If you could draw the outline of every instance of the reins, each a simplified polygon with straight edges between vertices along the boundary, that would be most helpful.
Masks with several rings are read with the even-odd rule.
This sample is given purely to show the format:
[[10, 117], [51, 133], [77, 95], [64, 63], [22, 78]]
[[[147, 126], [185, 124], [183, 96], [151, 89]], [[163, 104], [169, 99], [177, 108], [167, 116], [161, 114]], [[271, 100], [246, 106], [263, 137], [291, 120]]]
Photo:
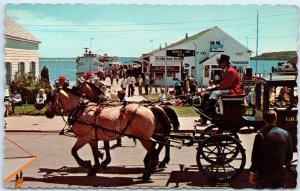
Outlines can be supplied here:
[[[139, 103], [137, 107], [135, 109], [122, 132], [115, 130], [108, 129], [98, 124], [96, 119], [93, 123], [74, 117], [74, 114], [78, 114], [79, 113], [81, 109], [85, 108], [86, 106], [89, 102], [85, 103], [81, 101], [78, 102], [75, 108], [65, 111], [62, 112], [60, 107], [58, 103], [59, 102], [62, 104], [58, 97], [56, 98], [57, 103], [56, 103], [62, 117], [66, 124], [66, 125], [70, 125], [70, 124], [66, 119], [65, 121], [64, 114], [68, 112], [69, 112], [68, 119], [70, 119], [74, 122], [83, 123], [81, 124], [89, 125], [95, 128], [95, 138], [98, 142], [98, 137], [97, 132], [98, 128], [104, 131], [110, 132], [118, 135], [117, 139], [118, 138], [122, 136], [126, 136], [139, 139], [142, 140], [171, 146], [172, 147], [181, 148], [181, 146], [177, 146], [169, 144], [165, 142], [157, 141], [152, 139], [148, 139], [130, 134], [125, 133], [125, 132], [128, 128], [132, 122], [141, 104], [146, 103], [150, 105], [154, 105], [154, 102], [130, 102], [133, 103]], [[58, 93], [62, 89], [58, 89]], [[55, 105], [51, 107], [53, 108], [54, 107], [55, 109]], [[105, 105], [109, 105], [107, 104], [102, 104]], [[83, 98], [81, 97], [81, 99], [85, 99]]]

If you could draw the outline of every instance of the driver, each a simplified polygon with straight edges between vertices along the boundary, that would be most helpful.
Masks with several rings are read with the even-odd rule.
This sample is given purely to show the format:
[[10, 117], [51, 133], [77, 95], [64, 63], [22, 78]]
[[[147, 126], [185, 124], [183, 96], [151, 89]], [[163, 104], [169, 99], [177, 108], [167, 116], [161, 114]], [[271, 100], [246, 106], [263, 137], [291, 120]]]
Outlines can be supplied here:
[[[215, 106], [218, 98], [223, 94], [229, 93], [234, 94], [241, 94], [242, 92], [240, 84], [240, 80], [238, 72], [231, 65], [230, 60], [229, 62], [230, 58], [228, 55], [221, 54], [220, 58], [217, 61], [217, 62], [219, 66], [222, 70], [222, 76], [221, 83], [216, 87], [210, 89], [205, 92], [202, 103], [201, 103], [200, 107], [206, 115], [213, 117], [216, 113], [216, 111]], [[201, 123], [206, 124], [207, 120], [202, 118]], [[208, 105], [207, 107], [205, 106]]]

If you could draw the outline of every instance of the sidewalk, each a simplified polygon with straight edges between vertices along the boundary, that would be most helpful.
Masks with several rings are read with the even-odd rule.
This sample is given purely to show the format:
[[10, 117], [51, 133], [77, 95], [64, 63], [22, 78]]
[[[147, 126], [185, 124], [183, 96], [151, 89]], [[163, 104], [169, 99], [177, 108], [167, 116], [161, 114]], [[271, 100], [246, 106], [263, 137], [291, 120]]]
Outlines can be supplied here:
[[[16, 116], [6, 117], [7, 124], [5, 130], [7, 132], [60, 132], [65, 125], [65, 123], [61, 116], [55, 116], [54, 119], [49, 119], [44, 116], [35, 116], [23, 115], [21, 116]], [[179, 117], [180, 125], [180, 130], [190, 130], [194, 129], [194, 120], [199, 118], [197, 117]], [[65, 119], [67, 119], [67, 116], [65, 116]]]

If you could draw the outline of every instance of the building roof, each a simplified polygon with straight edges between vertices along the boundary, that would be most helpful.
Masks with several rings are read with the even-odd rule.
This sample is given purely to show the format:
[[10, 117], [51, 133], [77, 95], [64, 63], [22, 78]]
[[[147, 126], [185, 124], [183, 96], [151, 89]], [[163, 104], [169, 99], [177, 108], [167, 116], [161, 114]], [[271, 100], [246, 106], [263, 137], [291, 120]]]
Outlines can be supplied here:
[[[189, 42], [194, 41], [201, 37], [205, 34], [212, 30], [218, 28], [216, 29], [222, 30], [220, 29], [216, 26], [215, 27], [208, 29], [207, 29], [196, 34], [189, 37], [185, 37], [185, 38], [167, 46], [167, 49], [183, 44]], [[163, 48], [159, 48], [147, 54], [151, 54], [161, 51], [165, 49], [165, 47]], [[247, 48], [248, 50], [252, 52], [251, 50]], [[238, 40], [237, 42], [239, 43]]]
[[[194, 35], [189, 37], [185, 37], [185, 38], [167, 46], [167, 49], [171, 48], [184, 43], [196, 40], [197, 39], [203, 35], [205, 34], [213, 28], [209, 29], [208, 29], [200, 32]], [[151, 54], [162, 50], [166, 48], [165, 47], [163, 48], [159, 49], [161, 48], [159, 48], [155, 50], [154, 50], [148, 54]]]
[[40, 43], [40, 42], [36, 37], [26, 30], [20, 25], [8, 16], [6, 14], [5, 19], [5, 37], [8, 37], [13, 38], [18, 40], [29, 41], [33, 42], [34, 43]]

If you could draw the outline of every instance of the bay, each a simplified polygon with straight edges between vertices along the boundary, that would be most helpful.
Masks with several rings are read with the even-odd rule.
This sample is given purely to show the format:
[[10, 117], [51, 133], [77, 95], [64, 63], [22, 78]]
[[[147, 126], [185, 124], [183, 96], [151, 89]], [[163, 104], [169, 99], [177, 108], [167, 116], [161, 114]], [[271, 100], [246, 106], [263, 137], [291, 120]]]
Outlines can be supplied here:
[[[39, 68], [40, 70], [39, 74], [41, 74], [41, 70], [42, 70], [44, 66], [48, 68], [49, 74], [49, 78], [51, 85], [53, 85], [56, 79], [60, 76], [64, 76], [68, 79], [71, 86], [75, 85], [76, 81], [76, 58], [40, 58], [39, 64]], [[123, 57], [119, 58], [119, 63], [132, 64], [129, 60], [135, 59], [132, 57]]]

